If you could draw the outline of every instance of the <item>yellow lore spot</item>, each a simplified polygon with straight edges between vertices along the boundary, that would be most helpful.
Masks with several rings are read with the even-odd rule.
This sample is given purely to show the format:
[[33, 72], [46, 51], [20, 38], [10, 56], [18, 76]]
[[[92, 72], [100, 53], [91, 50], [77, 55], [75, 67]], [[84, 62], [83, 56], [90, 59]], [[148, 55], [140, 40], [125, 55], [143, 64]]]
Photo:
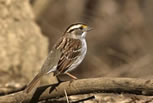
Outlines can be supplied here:
[[87, 28], [87, 26], [86, 25], [82, 25], [82, 28]]

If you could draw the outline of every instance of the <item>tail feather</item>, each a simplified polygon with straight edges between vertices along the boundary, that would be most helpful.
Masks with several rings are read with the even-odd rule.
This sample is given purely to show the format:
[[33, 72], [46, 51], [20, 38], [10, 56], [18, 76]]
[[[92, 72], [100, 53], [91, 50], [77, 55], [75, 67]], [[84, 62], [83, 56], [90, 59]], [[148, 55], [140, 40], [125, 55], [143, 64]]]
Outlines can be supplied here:
[[28, 85], [25, 89], [25, 93], [29, 93], [39, 81], [42, 76], [43, 75], [37, 74], [34, 78]]

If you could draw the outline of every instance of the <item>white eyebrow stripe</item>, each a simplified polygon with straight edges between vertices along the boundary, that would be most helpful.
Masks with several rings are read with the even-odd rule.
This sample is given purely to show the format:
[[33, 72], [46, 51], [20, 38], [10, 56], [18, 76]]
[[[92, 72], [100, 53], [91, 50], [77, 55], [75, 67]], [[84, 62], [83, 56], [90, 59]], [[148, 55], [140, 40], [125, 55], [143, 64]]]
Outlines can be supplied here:
[[74, 30], [73, 29], [81, 27], [81, 25], [75, 25], [71, 27], [68, 29], [68, 33], [70, 30]]

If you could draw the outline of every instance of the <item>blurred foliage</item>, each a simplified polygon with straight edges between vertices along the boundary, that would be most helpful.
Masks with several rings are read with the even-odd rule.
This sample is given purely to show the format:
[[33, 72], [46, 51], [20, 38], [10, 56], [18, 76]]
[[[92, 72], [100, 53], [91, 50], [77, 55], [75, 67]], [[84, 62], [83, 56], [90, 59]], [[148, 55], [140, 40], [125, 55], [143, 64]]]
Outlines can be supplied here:
[[91, 77], [105, 76], [124, 77], [152, 78], [153, 70], [153, 65], [152, 67], [153, 59], [153, 25], [153, 0], [31, 0], [31, 4], [34, 12], [36, 16], [35, 19], [40, 26], [42, 30], [43, 34], [47, 36], [50, 42], [50, 48], [69, 25], [76, 22], [83, 22], [89, 25], [95, 29], [87, 34], [88, 47], [88, 52], [85, 61], [74, 71], [74, 75], [76, 75], [80, 78]]

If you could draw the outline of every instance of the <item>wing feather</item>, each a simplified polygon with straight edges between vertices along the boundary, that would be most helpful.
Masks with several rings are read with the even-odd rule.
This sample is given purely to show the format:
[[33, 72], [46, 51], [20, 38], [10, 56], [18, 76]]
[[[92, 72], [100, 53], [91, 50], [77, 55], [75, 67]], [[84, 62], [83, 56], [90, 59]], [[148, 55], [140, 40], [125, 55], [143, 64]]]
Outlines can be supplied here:
[[81, 47], [82, 45], [80, 40], [76, 39], [69, 38], [65, 38], [65, 40], [63, 39], [64, 40], [63, 44], [65, 44], [60, 47], [61, 49], [62, 54], [61, 55], [59, 62], [58, 60], [57, 71], [55, 75], [57, 75], [61, 73], [64, 73], [73, 63], [77, 58], [79, 56], [80, 56], [81, 51]]

